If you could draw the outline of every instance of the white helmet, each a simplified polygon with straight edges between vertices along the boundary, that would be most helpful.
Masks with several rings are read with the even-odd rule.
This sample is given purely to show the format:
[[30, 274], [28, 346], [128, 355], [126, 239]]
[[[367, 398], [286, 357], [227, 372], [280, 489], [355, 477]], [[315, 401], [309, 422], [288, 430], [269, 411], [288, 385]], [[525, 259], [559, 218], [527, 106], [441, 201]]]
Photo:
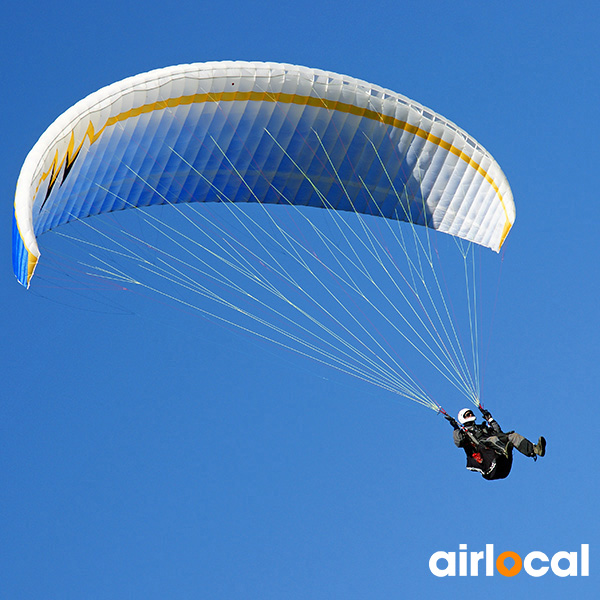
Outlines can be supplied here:
[[476, 420], [476, 416], [470, 408], [463, 408], [458, 414], [458, 420], [460, 424], [465, 425], [470, 423], [474, 423]]

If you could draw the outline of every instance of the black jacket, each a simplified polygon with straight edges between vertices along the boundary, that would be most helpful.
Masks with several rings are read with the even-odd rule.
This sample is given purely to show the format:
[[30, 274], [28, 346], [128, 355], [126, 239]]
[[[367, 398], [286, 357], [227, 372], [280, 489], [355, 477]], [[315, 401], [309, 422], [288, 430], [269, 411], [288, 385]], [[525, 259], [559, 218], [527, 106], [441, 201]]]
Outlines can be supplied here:
[[466, 432], [461, 429], [455, 429], [453, 434], [455, 445], [464, 449], [467, 460], [467, 469], [479, 472], [486, 479], [501, 479], [507, 477], [512, 467], [512, 448], [508, 442], [507, 436], [496, 422], [492, 421], [490, 425], [486, 423], [478, 424], [472, 424], [466, 427]]

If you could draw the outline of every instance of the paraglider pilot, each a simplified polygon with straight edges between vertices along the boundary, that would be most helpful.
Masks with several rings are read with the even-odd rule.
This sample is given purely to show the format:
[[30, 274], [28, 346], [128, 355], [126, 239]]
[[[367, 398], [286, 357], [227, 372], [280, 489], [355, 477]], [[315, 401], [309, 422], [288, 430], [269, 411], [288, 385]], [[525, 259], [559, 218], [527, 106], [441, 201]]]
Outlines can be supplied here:
[[534, 458], [545, 456], [546, 441], [542, 436], [535, 445], [530, 441], [514, 431], [505, 433], [489, 412], [480, 406], [484, 421], [481, 425], [476, 423], [476, 417], [472, 410], [467, 408], [461, 410], [458, 415], [458, 422], [448, 414], [443, 415], [454, 428], [453, 436], [455, 445], [464, 449], [467, 459], [467, 469], [479, 472], [487, 480], [502, 479], [509, 475], [512, 465], [512, 452], [514, 448], [526, 456]]

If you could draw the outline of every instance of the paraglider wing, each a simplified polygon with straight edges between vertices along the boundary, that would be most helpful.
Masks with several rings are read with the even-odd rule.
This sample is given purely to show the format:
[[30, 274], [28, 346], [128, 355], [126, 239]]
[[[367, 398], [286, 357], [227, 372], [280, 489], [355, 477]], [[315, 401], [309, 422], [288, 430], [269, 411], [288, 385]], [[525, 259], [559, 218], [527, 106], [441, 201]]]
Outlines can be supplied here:
[[417, 223], [498, 250], [514, 222], [515, 210], [509, 185], [497, 163], [478, 143], [443, 117], [400, 95], [353, 78], [307, 68], [275, 63], [216, 62], [171, 67], [132, 77], [97, 91], [68, 110], [45, 132], [26, 159], [17, 184], [13, 232], [13, 261], [15, 274], [21, 283], [28, 286], [40, 254], [37, 239], [41, 234], [72, 220], [120, 209], [186, 202], [232, 201], [299, 205], [351, 211]]

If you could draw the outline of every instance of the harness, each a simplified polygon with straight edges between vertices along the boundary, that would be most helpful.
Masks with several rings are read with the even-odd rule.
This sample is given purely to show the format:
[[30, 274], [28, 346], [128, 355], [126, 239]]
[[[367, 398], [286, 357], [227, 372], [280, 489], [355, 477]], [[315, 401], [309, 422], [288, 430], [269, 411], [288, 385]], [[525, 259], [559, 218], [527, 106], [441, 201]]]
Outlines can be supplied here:
[[[457, 423], [460, 430], [469, 442], [468, 447], [462, 446], [467, 456], [467, 469], [480, 473], [486, 479], [501, 479], [507, 477], [512, 467], [512, 453], [509, 452], [506, 439], [507, 434], [501, 431], [491, 434], [498, 440], [478, 439], [470, 429], [462, 425]], [[442, 414], [447, 415], [448, 414], [440, 405], [439, 410]], [[483, 408], [481, 404], [478, 407]]]

